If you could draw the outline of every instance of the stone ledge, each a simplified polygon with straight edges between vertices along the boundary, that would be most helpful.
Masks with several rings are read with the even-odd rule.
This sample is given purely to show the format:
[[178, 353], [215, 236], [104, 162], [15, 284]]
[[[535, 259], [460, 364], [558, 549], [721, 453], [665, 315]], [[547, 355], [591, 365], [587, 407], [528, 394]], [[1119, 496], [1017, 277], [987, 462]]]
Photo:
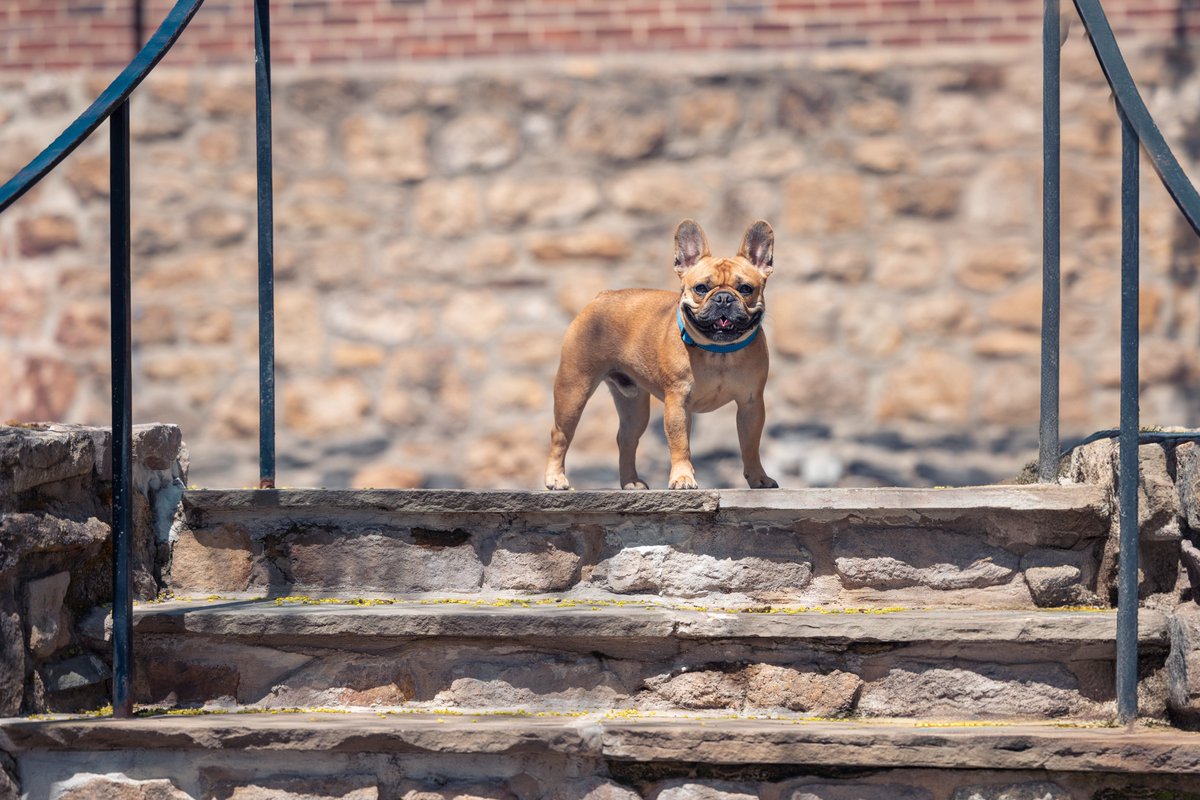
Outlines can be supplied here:
[[250, 490], [209, 490], [186, 491], [183, 501], [185, 511], [240, 512], [260, 513], [278, 509], [293, 511], [306, 510], [338, 510], [393, 513], [431, 514], [544, 514], [551, 513], [596, 514], [710, 513], [717, 511], [718, 493], [710, 491], [685, 492], [661, 490], [653, 491], [582, 491], [560, 492], [440, 490], [340, 490], [312, 489]]
[[284, 714], [165, 716], [129, 719], [0, 720], [0, 747], [18, 756], [33, 751], [158, 750], [175, 751], [238, 750], [355, 753], [431, 753], [512, 754], [524, 752], [552, 752], [621, 761], [723, 764], [727, 765], [778, 764], [889, 768], [1009, 769], [1138, 774], [1193, 773], [1200, 769], [1200, 734], [1158, 729], [1109, 729], [1028, 724], [941, 727], [903, 722], [790, 722], [695, 715], [614, 719], [607, 714], [538, 718], [503, 715], [374, 714], [301, 712]]
[[940, 489], [882, 488], [666, 491], [574, 491], [568, 492], [440, 490], [204, 489], [185, 492], [184, 509], [220, 512], [260, 512], [275, 510], [341, 510], [375, 512], [494, 514], [600, 514], [800, 512], [813, 521], [853, 518], [866, 521], [892, 518], [897, 512], [942, 513], [981, 511], [1050, 512], [1079, 512], [1107, 520], [1109, 509], [1105, 488], [1097, 485], [980, 486]]
[[[884, 613], [745, 613], [691, 610], [634, 603], [590, 606], [586, 601], [572, 601], [568, 607], [503, 605], [497, 606], [406, 602], [376, 606], [275, 604], [271, 601], [233, 601], [216, 604], [179, 602], [138, 607], [134, 612], [136, 632], [247, 637], [264, 644], [276, 639], [305, 640], [318, 645], [320, 640], [430, 637], [485, 638], [552, 637], [556, 639], [628, 639], [675, 637], [681, 639], [775, 639], [847, 646], [857, 643], [933, 643], [1098, 646], [1111, 648], [1116, 628], [1116, 611], [990, 611], [956, 610], [900, 611]], [[1167, 617], [1151, 609], [1139, 613], [1139, 641], [1144, 652], [1168, 649]]]

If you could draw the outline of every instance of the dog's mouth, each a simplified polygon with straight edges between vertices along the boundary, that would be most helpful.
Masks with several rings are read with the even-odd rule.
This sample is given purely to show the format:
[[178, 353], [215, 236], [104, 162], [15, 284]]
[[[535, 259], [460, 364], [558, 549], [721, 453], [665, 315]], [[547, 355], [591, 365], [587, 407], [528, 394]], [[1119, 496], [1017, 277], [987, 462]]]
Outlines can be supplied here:
[[707, 338], [715, 342], [731, 342], [742, 338], [745, 334], [758, 325], [762, 317], [762, 310], [747, 315], [741, 308], [731, 313], [709, 313], [712, 309], [705, 309], [698, 315], [689, 307], [684, 305], [683, 310], [689, 321]]

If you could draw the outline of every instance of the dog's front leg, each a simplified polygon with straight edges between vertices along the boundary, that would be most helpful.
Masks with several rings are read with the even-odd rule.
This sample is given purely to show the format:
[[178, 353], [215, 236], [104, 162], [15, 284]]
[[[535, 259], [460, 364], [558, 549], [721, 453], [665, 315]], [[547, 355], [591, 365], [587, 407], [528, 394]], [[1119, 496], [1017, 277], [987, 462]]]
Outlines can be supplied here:
[[679, 394], [667, 394], [664, 400], [664, 428], [670, 451], [671, 467], [669, 485], [669, 489], [698, 489], [690, 454], [690, 437], [691, 415], [687, 407], [686, 396]]
[[761, 391], [756, 394], [737, 402], [736, 422], [740, 448], [744, 467], [744, 475], [750, 488], [778, 488], [778, 483], [766, 474], [761, 462], [759, 453], [761, 436], [765, 423], [765, 410]]

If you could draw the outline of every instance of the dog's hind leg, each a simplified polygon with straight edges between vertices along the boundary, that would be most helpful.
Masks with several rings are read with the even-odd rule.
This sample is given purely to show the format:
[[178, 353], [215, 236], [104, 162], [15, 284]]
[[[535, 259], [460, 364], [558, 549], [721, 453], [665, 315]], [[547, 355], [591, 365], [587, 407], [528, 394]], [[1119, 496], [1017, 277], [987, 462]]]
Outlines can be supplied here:
[[619, 468], [620, 484], [623, 489], [647, 489], [648, 485], [638, 478], [636, 467], [636, 453], [639, 441], [648, 425], [650, 414], [650, 396], [623, 373], [611, 373], [606, 380], [613, 397], [619, 419], [617, 438], [619, 453]]
[[571, 488], [565, 470], [565, 458], [585, 406], [598, 385], [600, 379], [573, 368], [565, 358], [556, 376], [554, 388], [554, 422], [551, 434], [551, 445], [545, 473], [545, 487], [552, 490], [565, 490]]

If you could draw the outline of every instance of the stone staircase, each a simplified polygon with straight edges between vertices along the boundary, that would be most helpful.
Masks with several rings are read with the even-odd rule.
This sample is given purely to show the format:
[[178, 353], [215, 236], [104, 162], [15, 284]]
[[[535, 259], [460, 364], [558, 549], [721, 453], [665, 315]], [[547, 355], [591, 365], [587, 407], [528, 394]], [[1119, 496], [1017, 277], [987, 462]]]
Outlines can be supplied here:
[[[0, 749], [14, 754], [25, 797], [312, 798], [765, 798], [769, 800], [1200, 797], [1200, 737], [1166, 725], [1170, 612], [1148, 608], [1139, 615], [1141, 723], [1128, 729], [1112, 728], [1115, 616], [1109, 604], [1111, 498], [1103, 485], [1081, 484], [922, 489], [543, 493], [280, 490], [187, 492], [170, 533], [171, 557], [161, 573], [174, 598], [135, 608], [136, 698], [160, 710], [132, 720], [63, 718], [0, 721]], [[82, 626], [92, 645], [104, 645], [107, 619], [101, 610]]]

